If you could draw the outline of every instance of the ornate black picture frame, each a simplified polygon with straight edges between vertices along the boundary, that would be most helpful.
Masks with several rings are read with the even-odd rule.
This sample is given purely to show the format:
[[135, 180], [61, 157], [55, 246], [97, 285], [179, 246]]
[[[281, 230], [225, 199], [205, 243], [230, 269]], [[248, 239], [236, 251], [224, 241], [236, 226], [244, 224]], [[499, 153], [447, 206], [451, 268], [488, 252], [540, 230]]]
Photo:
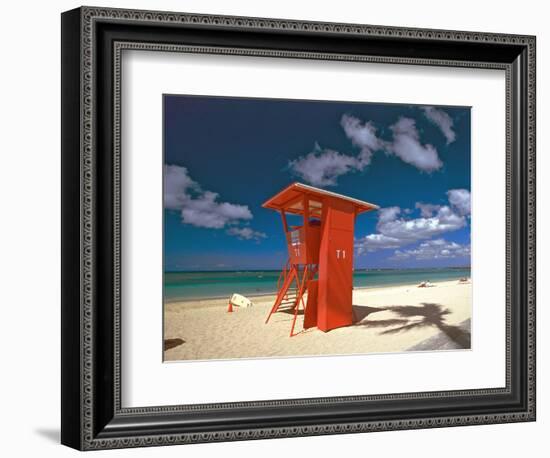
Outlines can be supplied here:
[[[82, 7], [62, 14], [62, 444], [82, 450], [392, 430], [527, 421], [535, 419], [535, 37], [528, 36], [344, 24]], [[506, 71], [506, 199], [506, 384], [505, 388], [327, 398], [133, 408], [121, 407], [120, 298], [120, 81], [120, 55], [124, 49], [334, 60], [499, 69]]]

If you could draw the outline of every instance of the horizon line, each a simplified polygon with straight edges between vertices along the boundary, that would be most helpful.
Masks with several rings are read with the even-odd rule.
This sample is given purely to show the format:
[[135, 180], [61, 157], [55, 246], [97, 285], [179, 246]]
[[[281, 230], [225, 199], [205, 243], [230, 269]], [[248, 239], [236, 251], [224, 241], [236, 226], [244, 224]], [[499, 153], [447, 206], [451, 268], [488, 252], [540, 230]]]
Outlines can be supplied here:
[[[264, 272], [280, 272], [281, 269], [244, 268], [243, 268], [237, 269], [214, 269], [192, 270], [164, 270], [164, 273], [190, 273], [213, 272], [255, 272], [259, 271]], [[414, 267], [366, 267], [354, 268], [354, 270], [410, 270], [433, 269], [471, 269], [471, 265], [466, 266], [436, 266]]]

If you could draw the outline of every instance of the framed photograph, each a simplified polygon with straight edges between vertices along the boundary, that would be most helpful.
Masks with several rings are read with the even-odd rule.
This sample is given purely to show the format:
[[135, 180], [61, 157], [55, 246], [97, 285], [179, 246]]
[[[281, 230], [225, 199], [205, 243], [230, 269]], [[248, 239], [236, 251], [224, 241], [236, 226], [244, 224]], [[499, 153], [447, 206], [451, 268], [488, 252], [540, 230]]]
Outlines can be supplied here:
[[535, 419], [535, 37], [515, 35], [82, 7], [62, 14], [62, 444], [84, 450], [528, 421]]

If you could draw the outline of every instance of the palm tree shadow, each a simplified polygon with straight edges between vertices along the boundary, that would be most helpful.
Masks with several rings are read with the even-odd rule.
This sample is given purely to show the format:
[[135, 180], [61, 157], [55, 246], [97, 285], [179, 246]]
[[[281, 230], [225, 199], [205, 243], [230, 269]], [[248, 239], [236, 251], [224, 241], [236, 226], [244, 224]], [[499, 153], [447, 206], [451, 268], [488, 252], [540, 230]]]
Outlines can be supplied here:
[[450, 314], [450, 310], [444, 308], [440, 304], [430, 303], [422, 303], [421, 307], [408, 305], [402, 306], [390, 306], [380, 310], [386, 310], [391, 311], [398, 315], [400, 318], [384, 320], [368, 320], [359, 324], [366, 327], [392, 327], [381, 332], [382, 335], [389, 335], [427, 327], [435, 327], [443, 333], [458, 346], [461, 348], [470, 348], [471, 344], [471, 333], [458, 326], [450, 325], [446, 323], [446, 316]]
[[447, 325], [443, 325], [442, 332], [444, 332], [452, 341], [456, 343], [459, 347], [464, 349], [471, 348], [471, 333], [461, 328], [462, 327]]
[[[393, 334], [414, 329], [434, 326], [440, 328], [444, 325], [445, 320], [445, 316], [451, 313], [448, 309], [443, 309], [441, 305], [430, 303], [422, 303], [422, 306], [412, 306], [408, 305], [404, 306], [394, 306], [386, 308], [400, 316], [406, 318], [407, 324], [402, 326], [390, 329], [383, 332], [383, 334]], [[414, 318], [418, 318], [413, 321], [410, 320]]]
[[364, 306], [362, 305], [353, 305], [352, 310], [354, 322], [358, 324], [372, 313], [380, 312], [385, 310], [384, 308]]

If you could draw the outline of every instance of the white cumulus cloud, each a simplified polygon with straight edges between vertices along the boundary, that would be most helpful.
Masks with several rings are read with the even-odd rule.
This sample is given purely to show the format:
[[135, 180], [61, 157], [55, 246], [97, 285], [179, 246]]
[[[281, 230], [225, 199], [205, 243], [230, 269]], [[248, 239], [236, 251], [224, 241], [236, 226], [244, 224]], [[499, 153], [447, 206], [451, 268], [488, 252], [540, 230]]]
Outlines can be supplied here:
[[246, 240], [258, 240], [266, 238], [267, 236], [264, 232], [255, 231], [248, 227], [232, 227], [227, 230], [227, 234], [236, 236], [241, 239]]
[[405, 242], [426, 239], [439, 235], [443, 233], [460, 229], [466, 225], [466, 221], [465, 217], [457, 214], [448, 206], [441, 206], [433, 216], [408, 219], [404, 218], [396, 218], [383, 221], [379, 220], [377, 230], [385, 236], [396, 238]]
[[465, 189], [453, 189], [446, 192], [450, 203], [461, 215], [469, 215], [471, 211], [471, 196], [469, 191]]
[[316, 144], [314, 150], [308, 154], [297, 159], [289, 162], [289, 167], [293, 173], [307, 182], [315, 186], [332, 186], [337, 184], [338, 177], [358, 168], [358, 160], [351, 156], [329, 149], [322, 149]]
[[347, 137], [351, 140], [352, 144], [361, 149], [358, 158], [357, 156], [358, 165], [361, 169], [370, 164], [373, 152], [385, 148], [385, 142], [378, 137], [376, 133], [376, 129], [371, 121], [362, 123], [360, 119], [346, 114], [344, 114], [341, 119], [341, 125]]
[[248, 220], [252, 219], [252, 214], [247, 206], [218, 201], [219, 194], [210, 191], [206, 191], [194, 198], [189, 197], [184, 203], [181, 210], [181, 216], [184, 223], [198, 227], [219, 229], [224, 227], [228, 224], [235, 223], [241, 220]]
[[383, 249], [394, 249], [398, 248], [402, 246], [402, 240], [395, 238], [386, 236], [382, 234], [376, 234], [368, 235], [360, 239], [355, 241], [355, 246], [358, 256], [366, 252], [372, 252]]
[[418, 202], [415, 204], [415, 208], [420, 209], [421, 215], [423, 217], [429, 217], [433, 216], [434, 213], [439, 210], [441, 206], [440, 205]]
[[189, 190], [195, 190], [199, 189], [198, 184], [191, 179], [186, 168], [184, 167], [173, 165], [165, 165], [164, 170], [164, 207], [173, 210], [181, 210], [188, 197]]
[[439, 158], [436, 148], [430, 144], [423, 145], [420, 141], [420, 137], [415, 122], [412, 118], [402, 117], [390, 127], [393, 133], [393, 140], [388, 147], [389, 152], [394, 154], [405, 162], [414, 166], [420, 170], [427, 172], [432, 172], [442, 167], [443, 164]]
[[392, 206], [394, 207], [389, 207], [381, 208], [378, 213], [379, 214], [378, 223], [380, 225], [382, 225], [387, 222], [396, 220], [398, 216], [401, 212], [401, 208], [397, 206]]
[[[289, 162], [289, 168], [294, 175], [315, 186], [335, 186], [339, 177], [351, 172], [364, 170], [371, 162], [373, 154], [378, 151], [384, 151], [388, 154], [393, 155], [422, 171], [430, 173], [441, 168], [443, 164], [435, 147], [430, 144], [422, 144], [414, 118], [401, 117], [396, 123], [390, 126], [393, 136], [391, 141], [387, 141], [378, 136], [377, 129], [371, 121], [365, 121], [348, 114], [344, 114], [339, 122], [346, 136], [359, 151], [356, 155], [345, 154], [332, 149], [322, 149], [317, 143], [311, 152], [307, 154]], [[424, 113], [444, 125], [447, 114], [436, 109], [432, 110], [424, 106]], [[449, 116], [450, 124], [452, 128], [452, 120]]]
[[241, 228], [233, 226], [241, 222], [251, 220], [253, 216], [248, 206], [221, 201], [218, 193], [201, 189], [200, 185], [191, 178], [186, 167], [166, 164], [164, 168], [164, 205], [166, 209], [179, 211], [183, 223], [202, 228], [221, 229], [227, 226], [231, 226], [227, 233], [245, 239], [261, 239], [265, 234], [254, 231], [247, 227]]
[[431, 106], [427, 106], [422, 108], [425, 116], [429, 120], [439, 128], [447, 140], [447, 144], [454, 142], [456, 138], [456, 135], [453, 129], [453, 120], [449, 114], [442, 110]]
[[358, 255], [384, 249], [396, 249], [422, 241], [428, 241], [443, 234], [461, 229], [468, 224], [467, 217], [469, 213], [469, 193], [466, 189], [451, 190], [447, 193], [450, 205], [439, 205], [416, 202], [416, 209], [420, 211], [420, 216], [416, 217], [411, 216], [411, 211], [395, 206], [380, 209], [378, 214], [377, 233], [367, 235], [354, 241]]
[[468, 258], [470, 255], [470, 245], [461, 244], [454, 242], [450, 242], [440, 238], [433, 240], [427, 241], [419, 244], [418, 248], [403, 250], [396, 250], [390, 259], [397, 260], [409, 259], [422, 260], [444, 259], [459, 258]]

